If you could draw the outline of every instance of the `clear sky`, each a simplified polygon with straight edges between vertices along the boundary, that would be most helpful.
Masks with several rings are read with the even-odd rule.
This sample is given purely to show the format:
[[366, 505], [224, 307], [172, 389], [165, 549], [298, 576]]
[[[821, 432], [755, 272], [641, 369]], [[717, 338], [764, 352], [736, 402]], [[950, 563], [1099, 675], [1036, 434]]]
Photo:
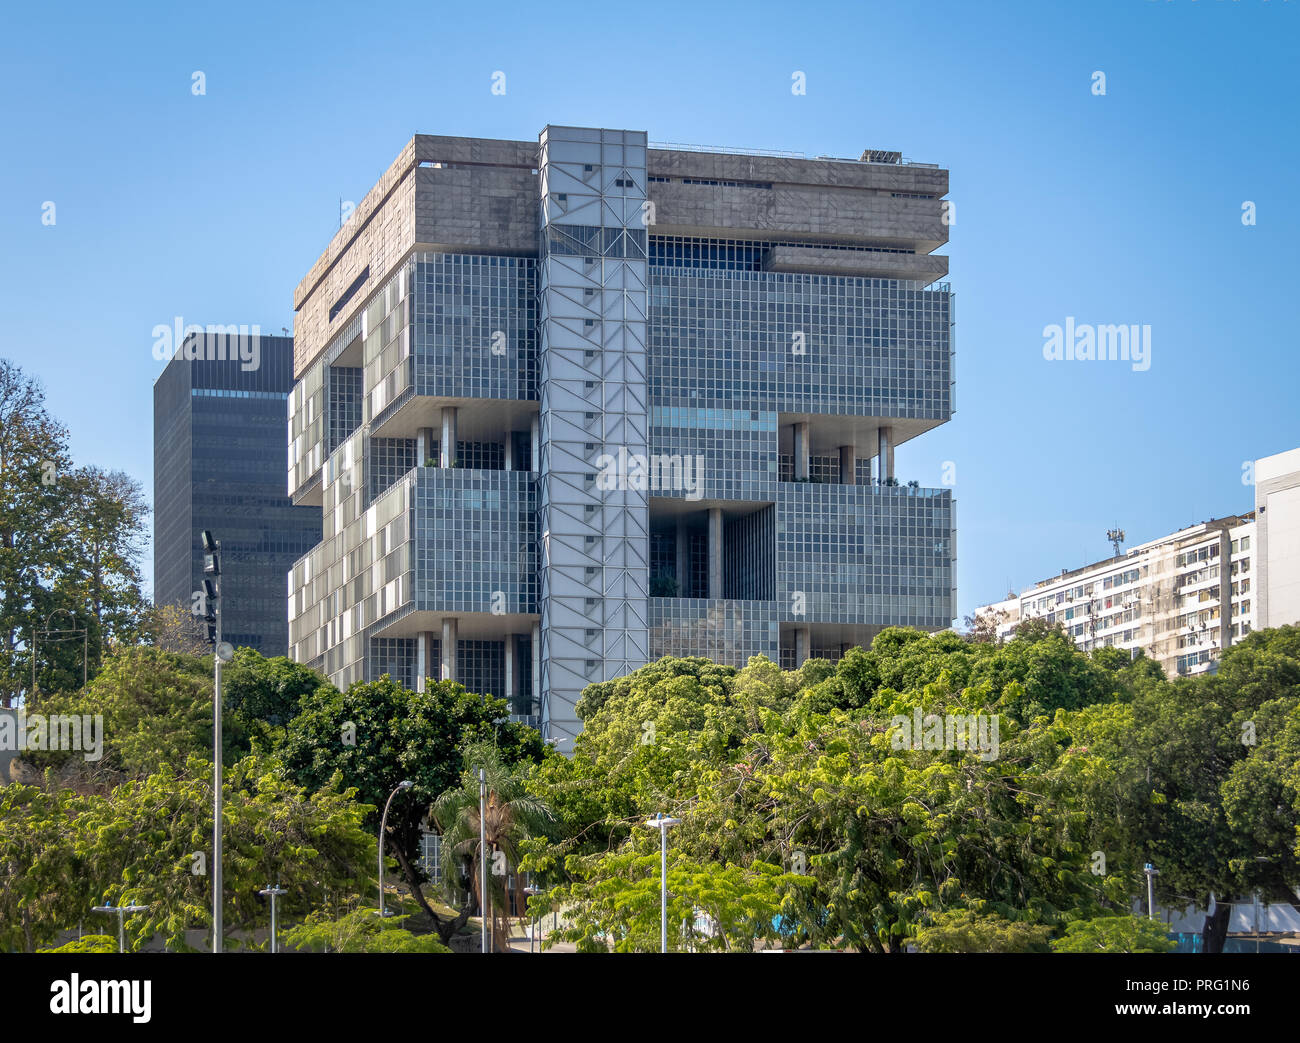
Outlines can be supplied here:
[[[0, 37], [0, 338], [0, 352], [43, 380], [52, 411], [70, 427], [76, 461], [127, 470], [152, 490], [152, 327], [173, 321], [259, 324], [267, 334], [292, 326], [292, 290], [336, 230], [340, 199], [359, 201], [414, 132], [533, 139], [546, 123], [645, 129], [653, 141], [775, 149], [850, 157], [872, 146], [951, 169], [951, 284], [956, 294], [957, 412], [949, 425], [898, 449], [898, 476], [934, 487], [951, 461], [957, 499], [959, 612], [1110, 552], [1104, 532], [1118, 523], [1134, 545], [1204, 518], [1248, 510], [1254, 499], [1241, 479], [1243, 461], [1300, 446], [1296, 317], [1300, 0], [1079, 0], [792, 3], [493, 3], [446, 4], [10, 4]], [[1044, 326], [1076, 322], [1151, 326], [1151, 366], [1043, 359]], [[791, 93], [793, 72], [806, 74], [806, 95]], [[1256, 225], [1242, 224], [1243, 202], [1255, 203]], [[494, 72], [505, 72], [505, 95], [491, 93]], [[204, 73], [206, 95], [192, 94], [194, 72]], [[44, 202], [55, 203], [55, 224], [42, 224]]]

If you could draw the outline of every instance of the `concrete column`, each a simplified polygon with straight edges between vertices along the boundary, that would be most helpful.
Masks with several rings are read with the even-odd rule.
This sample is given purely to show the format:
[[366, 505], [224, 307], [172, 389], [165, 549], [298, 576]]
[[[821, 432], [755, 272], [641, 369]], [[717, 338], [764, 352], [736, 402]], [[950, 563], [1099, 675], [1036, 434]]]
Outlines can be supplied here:
[[809, 425], [807, 421], [794, 423], [793, 430], [794, 477], [796, 480], [809, 478]]
[[433, 444], [435, 440], [433, 427], [418, 428], [417, 435], [417, 449], [416, 460], [417, 466], [424, 466], [431, 456]]
[[1231, 589], [1232, 582], [1231, 571], [1231, 535], [1229, 529], [1222, 529], [1220, 533], [1219, 545], [1220, 549], [1219, 559], [1220, 567], [1220, 624], [1219, 647], [1221, 652], [1232, 645], [1232, 620]]
[[426, 682], [429, 677], [437, 675], [437, 669], [433, 659], [433, 644], [435, 637], [434, 633], [425, 631], [418, 634], [417, 639], [416, 692], [424, 692], [427, 686]]
[[540, 622], [532, 624], [531, 643], [531, 663], [532, 685], [531, 701], [534, 706], [541, 707], [541, 637]]
[[540, 463], [540, 416], [533, 416], [530, 425], [530, 438], [531, 470], [537, 472], [541, 470]]
[[514, 470], [513, 455], [514, 441], [513, 432], [506, 430], [504, 440], [504, 470], [509, 471]]
[[893, 427], [879, 427], [878, 432], [878, 473], [881, 480], [894, 478]]
[[840, 465], [840, 484], [851, 485], [856, 484], [856, 450], [853, 444], [839, 447]]
[[504, 643], [504, 692], [502, 697], [507, 701], [507, 713], [515, 714], [514, 682], [515, 670], [515, 634], [506, 633]]
[[708, 509], [708, 598], [719, 599], [723, 597], [723, 526], [722, 509], [717, 507]]
[[457, 447], [458, 411], [457, 407], [443, 407], [441, 417], [440, 461], [438, 466], [449, 469], [457, 459], [456, 451]]
[[806, 626], [795, 628], [795, 652], [796, 668], [803, 665], [810, 656], [810, 628]]
[[444, 617], [442, 624], [441, 649], [441, 680], [457, 680], [458, 668], [457, 661], [458, 621], [457, 617]]
[[686, 597], [689, 584], [689, 532], [685, 516], [680, 514], [676, 523], [675, 554], [675, 576], [678, 588], [678, 597]]

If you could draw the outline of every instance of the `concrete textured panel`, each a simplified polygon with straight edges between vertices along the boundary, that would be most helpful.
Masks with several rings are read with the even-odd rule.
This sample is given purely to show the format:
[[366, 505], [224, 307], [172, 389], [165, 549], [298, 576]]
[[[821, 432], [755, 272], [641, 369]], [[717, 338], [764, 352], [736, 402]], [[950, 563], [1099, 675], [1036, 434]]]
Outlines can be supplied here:
[[654, 182], [648, 187], [655, 214], [652, 230], [658, 234], [697, 235], [736, 238], [773, 238], [815, 236], [847, 243], [855, 241], [910, 248], [925, 254], [947, 242], [948, 232], [941, 218], [941, 200], [896, 197], [871, 191], [778, 184], [769, 189], [736, 186]]
[[525, 168], [466, 167], [418, 168], [415, 174], [415, 238], [423, 246], [436, 246], [451, 250], [482, 250], [487, 244], [497, 253], [535, 254], [537, 250], [537, 176]]
[[927, 284], [948, 275], [949, 261], [948, 256], [932, 254], [899, 254], [781, 246], [771, 248], [764, 270], [779, 272], [825, 274], [918, 281]]
[[828, 187], [833, 186], [947, 195], [949, 183], [948, 171], [936, 166], [916, 164], [888, 164], [710, 152], [652, 149], [648, 156], [648, 171], [651, 177], [688, 177], [702, 179], [733, 180]]

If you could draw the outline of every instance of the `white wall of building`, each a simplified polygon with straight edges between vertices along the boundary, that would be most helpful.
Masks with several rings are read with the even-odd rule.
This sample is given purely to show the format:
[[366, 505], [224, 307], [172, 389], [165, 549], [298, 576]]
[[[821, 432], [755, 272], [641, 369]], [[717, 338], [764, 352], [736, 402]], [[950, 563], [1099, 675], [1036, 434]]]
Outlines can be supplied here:
[[1300, 448], [1255, 461], [1256, 518], [1259, 535], [1262, 626], [1271, 627], [1300, 623]]

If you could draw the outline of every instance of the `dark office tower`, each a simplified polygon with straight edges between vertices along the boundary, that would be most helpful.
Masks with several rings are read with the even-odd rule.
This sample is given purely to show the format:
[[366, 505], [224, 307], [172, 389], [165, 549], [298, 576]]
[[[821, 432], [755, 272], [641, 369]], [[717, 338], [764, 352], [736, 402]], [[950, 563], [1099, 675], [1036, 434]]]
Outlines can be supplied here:
[[321, 513], [318, 507], [293, 506], [285, 491], [287, 396], [293, 385], [293, 338], [263, 336], [253, 327], [209, 327], [209, 333], [188, 335], [154, 386], [154, 603], [190, 605], [192, 594], [202, 586], [201, 532], [210, 529], [222, 545], [223, 637], [236, 646], [251, 646], [266, 655], [286, 655], [288, 644], [286, 598], [288, 570], [320, 539]]
[[813, 657], [836, 659], [892, 624], [941, 629], [953, 619], [955, 518], [952, 492], [895, 476], [895, 448], [945, 424], [953, 410], [953, 301], [946, 277], [948, 171], [869, 149], [858, 160], [649, 145], [643, 131], [547, 126], [535, 142], [416, 135], [297, 286], [294, 388], [290, 401], [289, 485], [296, 503], [324, 506], [323, 540], [295, 565], [289, 590], [291, 655], [343, 684], [387, 674], [418, 689], [432, 676], [506, 698], [515, 717], [536, 721], [566, 754], [581, 725], [574, 707], [586, 685], [620, 676], [664, 655], [700, 655], [739, 666], [760, 652], [790, 669]]

